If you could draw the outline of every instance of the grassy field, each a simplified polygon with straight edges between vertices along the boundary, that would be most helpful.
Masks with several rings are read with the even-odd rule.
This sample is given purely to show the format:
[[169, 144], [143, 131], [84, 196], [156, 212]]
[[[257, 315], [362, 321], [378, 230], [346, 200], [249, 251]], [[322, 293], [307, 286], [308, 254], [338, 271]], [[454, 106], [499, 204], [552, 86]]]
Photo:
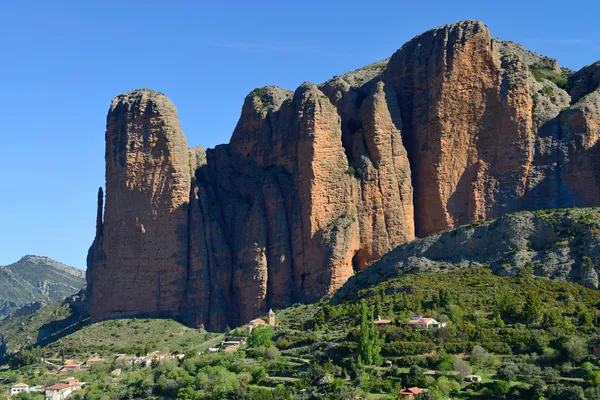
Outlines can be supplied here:
[[69, 354], [95, 354], [108, 355], [116, 353], [137, 354], [145, 354], [154, 350], [184, 353], [190, 350], [203, 351], [221, 342], [223, 335], [212, 333], [201, 333], [197, 330], [189, 328], [173, 320], [149, 319], [122, 319], [106, 321], [87, 326], [76, 332], [60, 339], [46, 347], [46, 352], [53, 353], [60, 349]]

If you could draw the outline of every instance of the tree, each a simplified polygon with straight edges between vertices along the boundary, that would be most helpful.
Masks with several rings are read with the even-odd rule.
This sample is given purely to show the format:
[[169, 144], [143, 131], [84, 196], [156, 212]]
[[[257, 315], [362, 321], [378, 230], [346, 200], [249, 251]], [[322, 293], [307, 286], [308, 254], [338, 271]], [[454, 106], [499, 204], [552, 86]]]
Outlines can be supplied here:
[[373, 311], [368, 308], [365, 301], [361, 299], [360, 308], [360, 323], [359, 346], [358, 345], [359, 352], [357, 360], [359, 365], [372, 365], [381, 363], [381, 355], [380, 357], [381, 346], [379, 334], [373, 323]]
[[442, 288], [439, 292], [439, 304], [441, 307], [445, 307], [449, 305], [452, 301], [451, 295], [447, 289]]
[[274, 335], [273, 328], [270, 326], [265, 326], [259, 325], [253, 329], [250, 336], [248, 340], [248, 346], [253, 348], [260, 347], [269, 347], [273, 344], [272, 339]]
[[444, 375], [436, 380], [435, 385], [440, 392], [443, 396], [443, 398], [448, 398], [451, 394], [458, 393], [460, 389], [460, 384], [454, 380], [451, 380]]
[[456, 357], [455, 357], [453, 361], [453, 366], [454, 370], [458, 372], [461, 378], [463, 379], [468, 375], [472, 374], [472, 369], [468, 362], [460, 358]]
[[320, 309], [316, 314], [314, 320], [314, 325], [316, 329], [318, 329], [323, 326], [324, 326], [326, 322], [326, 318], [325, 313], [323, 309]]
[[577, 336], [573, 336], [568, 339], [563, 345], [563, 349], [569, 359], [575, 362], [580, 362], [587, 357], [588, 353], [587, 348], [587, 343], [585, 339]]
[[506, 365], [505, 365], [499, 369], [497, 375], [502, 379], [509, 382], [514, 381], [516, 380], [520, 372], [519, 368], [514, 364], [508, 364]]
[[475, 365], [482, 368], [489, 364], [490, 358], [490, 354], [481, 346], [475, 345], [471, 351], [470, 360], [471, 364]]
[[453, 366], [453, 360], [452, 356], [444, 352], [444, 353], [440, 354], [438, 363], [437, 364], [437, 370], [442, 371], [448, 371], [452, 370]]
[[542, 371], [542, 377], [546, 382], [551, 383], [555, 383], [559, 381], [560, 377], [560, 373], [555, 369], [551, 367], [544, 367]]
[[272, 360], [279, 358], [280, 354], [280, 352], [278, 348], [274, 346], [271, 346], [265, 350], [265, 359]]
[[499, 380], [493, 383], [491, 387], [492, 393], [497, 397], [501, 398], [505, 398], [506, 396], [510, 391], [510, 383], [505, 381]]
[[494, 302], [495, 306], [495, 312], [499, 314], [503, 320], [514, 320], [520, 313], [520, 306], [519, 301], [517, 296], [514, 296], [514, 294], [506, 288], [504, 288], [497, 294]]
[[415, 365], [411, 366], [407, 375], [406, 376], [406, 381], [404, 382], [405, 386], [424, 386], [425, 378], [424, 374], [423, 369]]
[[542, 314], [542, 301], [539, 295], [534, 291], [532, 290], [527, 292], [525, 301], [525, 305], [522, 313], [524, 321], [529, 324], [534, 324], [538, 322]]
[[190, 387], [180, 388], [177, 394], [177, 400], [199, 400], [201, 397], [200, 393], [199, 393], [195, 391]]

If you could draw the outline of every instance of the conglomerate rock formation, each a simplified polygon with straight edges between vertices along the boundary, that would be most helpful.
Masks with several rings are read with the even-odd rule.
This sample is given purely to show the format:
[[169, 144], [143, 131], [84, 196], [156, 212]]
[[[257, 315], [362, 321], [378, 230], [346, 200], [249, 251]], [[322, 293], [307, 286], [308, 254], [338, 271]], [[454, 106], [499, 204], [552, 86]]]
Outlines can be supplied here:
[[245, 100], [242, 113], [229, 144], [206, 150], [200, 147], [189, 149], [178, 122], [176, 108], [162, 93], [140, 89], [114, 98], [106, 121], [106, 202], [103, 208], [103, 192], [99, 194], [97, 233], [88, 258], [91, 320], [137, 315], [177, 317], [190, 324], [216, 330], [243, 323], [273, 308], [283, 307], [298, 301], [313, 301], [338, 289], [358, 270], [365, 269], [392, 249], [415, 238], [519, 210], [600, 204], [600, 176], [597, 143], [600, 132], [600, 83], [598, 62], [575, 73], [559, 67], [556, 61], [527, 50], [515, 43], [492, 39], [486, 26], [476, 21], [465, 21], [431, 30], [411, 40], [388, 59], [318, 85], [306, 83], [293, 92], [270, 86], [254, 90]]

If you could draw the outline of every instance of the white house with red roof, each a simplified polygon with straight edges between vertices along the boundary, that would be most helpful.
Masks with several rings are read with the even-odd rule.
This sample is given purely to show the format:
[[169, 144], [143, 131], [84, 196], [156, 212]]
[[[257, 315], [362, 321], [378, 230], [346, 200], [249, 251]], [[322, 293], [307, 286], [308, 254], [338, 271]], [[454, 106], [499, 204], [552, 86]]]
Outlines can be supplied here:
[[418, 317], [414, 317], [409, 321], [409, 325], [412, 326], [426, 328], [441, 328], [446, 326], [446, 322], [439, 322], [433, 318], [420, 316]]
[[63, 381], [63, 383], [56, 384], [45, 388], [45, 400], [63, 400], [70, 396], [73, 392], [81, 390], [84, 387], [85, 383], [71, 377], [69, 377]]

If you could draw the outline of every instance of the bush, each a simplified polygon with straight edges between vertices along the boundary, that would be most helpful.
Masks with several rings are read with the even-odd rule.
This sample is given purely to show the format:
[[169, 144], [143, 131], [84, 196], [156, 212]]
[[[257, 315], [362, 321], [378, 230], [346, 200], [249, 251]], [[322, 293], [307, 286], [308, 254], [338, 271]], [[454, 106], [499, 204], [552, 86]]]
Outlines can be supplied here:
[[361, 168], [356, 168], [350, 165], [347, 170], [346, 173], [349, 175], [354, 177], [361, 180], [363, 172]]
[[264, 355], [265, 359], [272, 360], [274, 360], [280, 357], [280, 352], [278, 348], [274, 346], [269, 346], [265, 351]]
[[273, 328], [270, 326], [256, 326], [252, 331], [250, 336], [248, 340], [248, 346], [252, 348], [261, 347], [269, 347], [273, 344], [272, 339], [274, 335]]
[[565, 89], [568, 84], [568, 78], [558, 73], [545, 69], [538, 67], [540, 66], [533, 65], [530, 69], [535, 79], [539, 82], [545, 79], [549, 80], [556, 84], [560, 88]]
[[500, 379], [504, 380], [509, 382], [517, 380], [517, 378], [519, 374], [519, 369], [516, 365], [512, 364], [507, 364], [509, 365], [505, 365], [498, 370], [497, 374]]
[[475, 345], [472, 350], [470, 356], [470, 360], [471, 364], [475, 365], [482, 368], [486, 366], [490, 363], [490, 354], [482, 347], [478, 345]]

